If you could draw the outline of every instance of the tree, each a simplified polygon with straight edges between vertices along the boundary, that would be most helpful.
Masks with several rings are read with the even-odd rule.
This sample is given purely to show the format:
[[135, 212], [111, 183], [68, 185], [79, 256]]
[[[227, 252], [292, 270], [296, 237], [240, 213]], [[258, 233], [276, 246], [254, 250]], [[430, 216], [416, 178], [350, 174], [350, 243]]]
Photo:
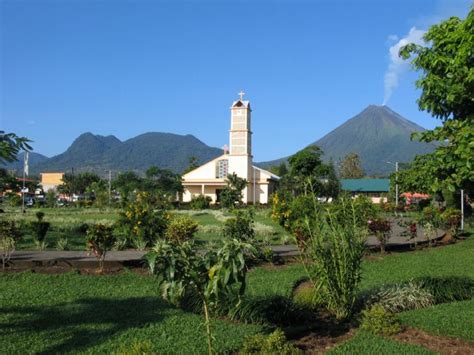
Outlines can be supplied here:
[[228, 175], [226, 181], [226, 185], [222, 191], [220, 195], [220, 201], [223, 207], [229, 208], [234, 207], [236, 203], [241, 203], [243, 195], [242, 193], [247, 185], [247, 180], [243, 178], [238, 177], [235, 173], [231, 173], [233, 174]]
[[92, 184], [95, 182], [99, 182], [101, 179], [98, 175], [90, 172], [84, 172], [75, 175], [70, 173], [64, 174], [62, 179], [63, 183], [58, 186], [58, 192], [70, 195], [75, 194], [83, 195], [90, 186]]
[[161, 169], [155, 166], [152, 166], [147, 169], [146, 174], [145, 180], [142, 185], [142, 190], [146, 191], [155, 192], [159, 191], [172, 197], [176, 196], [177, 191], [182, 193], [183, 189], [180, 175], [176, 174], [171, 171], [167, 169]]
[[359, 155], [355, 153], [350, 153], [344, 157], [340, 164], [339, 173], [340, 178], [345, 179], [359, 179], [364, 177], [365, 173], [361, 165], [361, 161]]
[[183, 172], [183, 174], [185, 174], [199, 167], [198, 160], [199, 159], [195, 156], [190, 156], [188, 160], [188, 166]]
[[413, 161], [404, 168], [402, 167], [397, 174], [396, 171], [390, 175], [390, 186], [393, 187], [397, 182], [399, 186], [399, 191], [403, 192], [420, 193], [431, 193], [436, 192], [432, 190], [434, 182], [434, 176], [435, 172], [431, 168], [430, 162], [433, 158], [433, 154], [417, 155]]
[[288, 172], [288, 168], [286, 163], [284, 162], [283, 162], [279, 165], [270, 167], [269, 171], [280, 177], [284, 177]]
[[112, 183], [114, 189], [116, 189], [120, 194], [123, 203], [128, 202], [131, 193], [137, 190], [142, 185], [142, 180], [136, 173], [131, 171], [120, 173]]
[[4, 131], [0, 131], [0, 163], [12, 162], [17, 160], [17, 155], [21, 150], [28, 151], [32, 149], [28, 143], [31, 141], [25, 137], [19, 137], [13, 133], [5, 133]]
[[400, 55], [405, 59], [411, 58], [411, 63], [414, 69], [421, 72], [421, 76], [416, 82], [416, 87], [421, 89], [421, 95], [418, 101], [419, 108], [428, 112], [442, 121], [442, 126], [429, 131], [418, 133], [414, 136], [425, 142], [442, 142], [426, 163], [434, 175], [432, 190], [440, 190], [447, 187], [450, 191], [461, 188], [472, 190], [474, 178], [474, 125], [474, 59], [473, 55], [474, 31], [474, 8], [471, 9], [465, 20], [454, 17], [431, 27], [424, 35], [424, 40], [430, 45], [424, 46], [411, 43], [401, 48]]

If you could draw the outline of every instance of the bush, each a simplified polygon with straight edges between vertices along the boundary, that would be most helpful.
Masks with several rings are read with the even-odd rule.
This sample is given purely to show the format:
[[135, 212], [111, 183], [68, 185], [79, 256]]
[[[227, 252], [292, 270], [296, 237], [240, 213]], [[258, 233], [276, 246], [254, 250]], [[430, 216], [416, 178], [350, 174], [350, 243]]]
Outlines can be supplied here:
[[414, 309], [426, 308], [435, 304], [435, 300], [432, 294], [421, 287], [419, 283], [415, 282], [409, 282], [409, 283], [390, 285], [386, 285], [368, 292], [363, 298], [363, 308], [369, 308], [374, 305], [380, 305], [385, 311], [393, 313], [401, 312]]
[[423, 277], [414, 279], [413, 282], [418, 284], [423, 289], [430, 293], [434, 298], [435, 304], [472, 299], [474, 296], [474, 280], [466, 277], [455, 277]]
[[173, 243], [182, 243], [189, 240], [193, 239], [194, 235], [198, 229], [198, 223], [191, 218], [187, 216], [181, 215], [172, 217], [168, 225], [165, 235], [168, 240]]
[[0, 223], [0, 250], [2, 261], [2, 269], [4, 270], [6, 265], [10, 259], [16, 247], [16, 243], [21, 239], [21, 235], [20, 230], [16, 225], [14, 221], [8, 221], [2, 220]]
[[258, 334], [250, 337], [246, 339], [242, 349], [239, 354], [243, 355], [252, 354], [273, 354], [286, 355], [301, 354], [302, 352], [298, 349], [292, 345], [288, 343], [286, 338], [284, 334], [281, 330], [277, 329], [271, 334], [266, 336], [262, 334]]
[[298, 307], [314, 310], [318, 309], [321, 305], [321, 301], [320, 297], [316, 293], [314, 286], [308, 282], [306, 283], [301, 283], [294, 289], [293, 294], [293, 301]]
[[37, 221], [34, 221], [30, 223], [30, 228], [33, 234], [33, 237], [37, 248], [41, 250], [45, 249], [46, 247], [45, 239], [48, 231], [50, 227], [50, 223], [48, 222], [44, 222], [43, 219], [45, 214], [40, 211], [36, 213]]
[[223, 234], [225, 238], [232, 239], [236, 239], [240, 241], [248, 242], [252, 243], [255, 241], [254, 220], [254, 215], [251, 209], [245, 210], [236, 210], [234, 213], [235, 217], [227, 219], [224, 224], [223, 230]]
[[348, 194], [342, 194], [330, 207], [330, 211], [333, 218], [340, 224], [346, 224], [350, 221], [360, 228], [367, 228], [368, 221], [378, 218], [379, 211], [376, 205], [366, 196], [360, 195], [353, 199]]
[[142, 355], [153, 354], [152, 348], [152, 344], [150, 341], [146, 340], [144, 341], [136, 341], [129, 346], [130, 345], [125, 344], [121, 344], [118, 350], [115, 354], [118, 355]]
[[210, 206], [211, 201], [212, 203], [212, 198], [208, 196], [201, 195], [197, 195], [192, 197], [192, 199], [190, 203], [190, 208], [194, 210], [199, 210], [208, 209]]
[[89, 227], [87, 232], [86, 239], [86, 248], [94, 253], [99, 262], [99, 270], [102, 271], [103, 269], [103, 265], [107, 251], [111, 250], [116, 240], [113, 234], [113, 227], [109, 225], [101, 224], [94, 224]]
[[381, 253], [385, 252], [386, 245], [390, 236], [391, 227], [391, 223], [389, 220], [381, 219], [372, 219], [368, 221], [368, 228], [370, 232], [374, 233], [380, 244]]
[[459, 227], [460, 227], [462, 216], [461, 211], [457, 209], [453, 208], [447, 208], [441, 215], [441, 220], [445, 226], [447, 228], [448, 228], [452, 236], [455, 236]]
[[393, 314], [387, 311], [380, 305], [375, 305], [370, 308], [363, 311], [362, 315], [360, 328], [371, 333], [378, 335], [384, 335], [386, 336], [396, 334], [401, 331], [401, 327], [399, 322]]
[[169, 216], [165, 209], [165, 204], [158, 198], [146, 192], [138, 192], [134, 202], [128, 204], [124, 211], [120, 213], [119, 219], [117, 223], [119, 227], [123, 228], [125, 235], [131, 239], [131, 244], [141, 250], [154, 244], [160, 237], [164, 237], [165, 232], [168, 224]]
[[438, 228], [439, 227], [441, 222], [441, 218], [439, 210], [431, 206], [428, 206], [424, 208], [422, 212], [422, 216], [419, 222], [423, 225], [430, 224], [436, 228]]
[[347, 220], [341, 221], [330, 212], [325, 216], [321, 217], [312, 223], [312, 229], [308, 239], [300, 250], [303, 262], [307, 264], [307, 268], [311, 280], [317, 280], [315, 287], [321, 293], [323, 302], [328, 309], [335, 314], [337, 319], [345, 319], [351, 316], [356, 302], [357, 291], [361, 277], [361, 268], [362, 258], [365, 252], [366, 230], [358, 226], [355, 206], [351, 200], [340, 201], [347, 215]]

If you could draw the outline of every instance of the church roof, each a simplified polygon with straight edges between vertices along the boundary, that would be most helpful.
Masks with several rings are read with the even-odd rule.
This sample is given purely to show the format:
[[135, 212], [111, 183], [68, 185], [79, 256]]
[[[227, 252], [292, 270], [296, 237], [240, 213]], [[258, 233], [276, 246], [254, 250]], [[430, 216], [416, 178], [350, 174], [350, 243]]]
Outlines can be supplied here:
[[280, 180], [280, 177], [274, 174], [267, 170], [260, 168], [256, 166], [252, 166], [254, 167], [252, 168], [260, 171], [270, 176], [270, 178], [277, 181]]
[[247, 100], [239, 100], [241, 99], [234, 101], [231, 107], [242, 107], [249, 108], [250, 106], [249, 101]]

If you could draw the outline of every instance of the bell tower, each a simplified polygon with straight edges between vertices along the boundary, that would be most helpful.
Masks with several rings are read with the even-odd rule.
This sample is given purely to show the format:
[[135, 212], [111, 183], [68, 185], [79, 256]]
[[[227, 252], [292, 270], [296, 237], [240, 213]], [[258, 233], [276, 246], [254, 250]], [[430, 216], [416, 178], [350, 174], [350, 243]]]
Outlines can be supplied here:
[[252, 156], [251, 149], [251, 138], [252, 134], [251, 129], [251, 110], [249, 101], [243, 100], [245, 93], [241, 91], [239, 94], [240, 98], [236, 101], [234, 101], [231, 107], [231, 117], [230, 140], [230, 155], [245, 156]]

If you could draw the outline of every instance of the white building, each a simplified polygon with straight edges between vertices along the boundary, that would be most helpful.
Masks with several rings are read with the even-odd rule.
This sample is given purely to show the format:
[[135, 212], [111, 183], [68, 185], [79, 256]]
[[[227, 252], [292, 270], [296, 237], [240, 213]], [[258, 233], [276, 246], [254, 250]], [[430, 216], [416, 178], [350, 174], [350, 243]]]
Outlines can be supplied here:
[[208, 196], [212, 198], [213, 203], [218, 202], [220, 193], [226, 184], [225, 180], [228, 175], [234, 173], [238, 176], [247, 180], [248, 184], [243, 193], [243, 203], [262, 204], [267, 204], [270, 196], [274, 190], [275, 184], [279, 179], [279, 177], [266, 170], [254, 166], [252, 153], [251, 110], [249, 101], [243, 100], [244, 93], [241, 91], [239, 100], [233, 102], [231, 109], [231, 118], [230, 141], [229, 150], [224, 149], [224, 154], [209, 162], [189, 172], [183, 176], [183, 183], [184, 189], [183, 202], [188, 202], [192, 200], [193, 196], [202, 195]]

